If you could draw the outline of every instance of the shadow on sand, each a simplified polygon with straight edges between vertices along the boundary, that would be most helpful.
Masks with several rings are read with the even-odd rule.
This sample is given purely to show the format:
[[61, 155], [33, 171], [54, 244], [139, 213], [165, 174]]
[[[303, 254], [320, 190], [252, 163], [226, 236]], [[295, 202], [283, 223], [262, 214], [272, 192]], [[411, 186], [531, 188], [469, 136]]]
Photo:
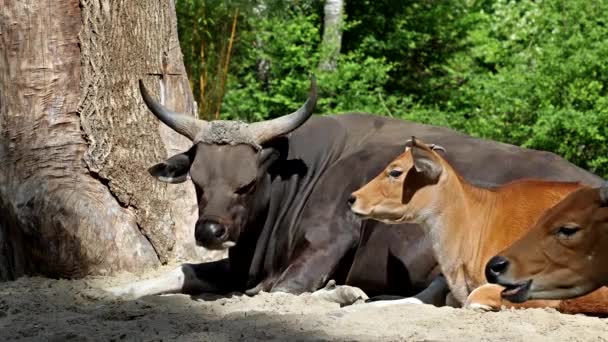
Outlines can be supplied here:
[[[182, 341], [336, 341], [336, 336], [330, 336], [318, 329], [323, 320], [305, 320], [302, 312], [296, 307], [291, 311], [280, 310], [282, 300], [275, 301], [276, 296], [204, 296], [192, 297], [184, 295], [156, 296], [145, 297], [137, 300], [125, 301], [99, 294], [98, 290], [89, 287], [82, 281], [53, 280], [33, 277], [20, 279], [13, 282], [0, 283], [0, 340], [61, 341], [157, 341], [177, 340]], [[299, 306], [305, 309], [307, 304], [303, 299]], [[293, 301], [293, 296], [282, 301]]]

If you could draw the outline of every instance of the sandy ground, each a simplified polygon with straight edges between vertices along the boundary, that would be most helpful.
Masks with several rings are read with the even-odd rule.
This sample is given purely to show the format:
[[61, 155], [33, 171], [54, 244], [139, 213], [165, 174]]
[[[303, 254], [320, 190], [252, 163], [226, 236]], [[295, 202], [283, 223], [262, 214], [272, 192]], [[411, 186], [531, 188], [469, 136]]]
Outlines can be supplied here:
[[[53, 341], [165, 341], [169, 340], [192, 341], [452, 341], [608, 341], [608, 319], [558, 314], [555, 310], [535, 309], [492, 313], [450, 308], [437, 308], [426, 305], [405, 304], [386, 308], [377, 308], [357, 305], [346, 308], [305, 295], [270, 294], [264, 293], [254, 297], [235, 295], [225, 297], [211, 296], [194, 297], [183, 295], [153, 296], [131, 301], [125, 301], [110, 297], [99, 290], [100, 286], [116, 285], [135, 279], [135, 275], [123, 274], [116, 277], [100, 277], [74, 281], [37, 278], [22, 278], [14, 282], [0, 283], [0, 340]], [[169, 268], [164, 267], [146, 275], [146, 278]]]

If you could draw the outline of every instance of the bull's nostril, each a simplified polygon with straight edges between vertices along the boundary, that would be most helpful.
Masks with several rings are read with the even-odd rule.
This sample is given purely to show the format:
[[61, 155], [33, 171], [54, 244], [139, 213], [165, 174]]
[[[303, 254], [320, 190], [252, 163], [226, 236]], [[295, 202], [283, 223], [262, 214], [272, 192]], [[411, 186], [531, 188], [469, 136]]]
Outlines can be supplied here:
[[348, 199], [347, 201], [349, 206], [351, 206], [355, 203], [357, 198], [355, 198], [357, 197], [351, 194]]
[[225, 234], [226, 230], [224, 226], [220, 224], [216, 224], [216, 227], [214, 227], [213, 232], [215, 237], [217, 238], [221, 238]]
[[222, 224], [213, 220], [204, 220], [200, 226], [200, 229], [197, 228], [196, 236], [198, 240], [203, 241], [209, 241], [210, 239], [214, 240], [223, 238], [226, 234], [227, 230], [225, 226]]

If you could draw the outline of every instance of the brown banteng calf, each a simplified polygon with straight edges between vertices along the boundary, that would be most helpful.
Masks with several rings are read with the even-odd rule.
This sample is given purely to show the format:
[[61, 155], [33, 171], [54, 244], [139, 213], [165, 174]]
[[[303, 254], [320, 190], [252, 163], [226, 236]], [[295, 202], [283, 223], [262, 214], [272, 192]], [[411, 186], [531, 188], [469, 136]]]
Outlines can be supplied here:
[[[562, 201], [547, 211], [533, 228], [520, 239], [487, 263], [486, 270], [488, 281], [507, 287], [510, 291], [503, 293], [503, 297], [513, 302], [523, 302], [529, 299], [568, 299], [585, 295], [603, 286], [608, 285], [608, 183], [599, 188], [584, 187], [570, 194]], [[599, 306], [606, 306], [605, 302], [595, 302]]]
[[[533, 225], [546, 209], [552, 207], [570, 193], [582, 186], [577, 183], [553, 182], [534, 180], [515, 181], [494, 189], [485, 189], [471, 185], [441, 156], [436, 152], [439, 148], [432, 145], [428, 146], [413, 138], [404, 152], [373, 180], [353, 194], [349, 200], [353, 212], [363, 217], [394, 224], [407, 222], [419, 224], [431, 241], [435, 255], [448, 282], [455, 300], [473, 307], [497, 308], [502, 305], [515, 306], [519, 305], [501, 301], [501, 286], [487, 284], [484, 273], [486, 264], [490, 258], [520, 237]], [[557, 301], [534, 301], [520, 305], [526, 307], [554, 307], [564, 312], [588, 312], [587, 307], [580, 307], [576, 304]], [[602, 299], [608, 305], [608, 297]]]

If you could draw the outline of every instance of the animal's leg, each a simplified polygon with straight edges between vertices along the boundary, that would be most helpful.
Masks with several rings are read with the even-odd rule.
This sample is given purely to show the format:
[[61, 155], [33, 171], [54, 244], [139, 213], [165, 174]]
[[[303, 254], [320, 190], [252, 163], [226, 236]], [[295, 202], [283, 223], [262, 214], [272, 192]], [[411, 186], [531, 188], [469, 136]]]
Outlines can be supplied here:
[[446, 303], [446, 297], [450, 292], [449, 286], [446, 279], [443, 275], [438, 275], [431, 283], [427, 288], [414, 296], [412, 297], [419, 300], [425, 304], [430, 304], [436, 306], [444, 306]]
[[384, 307], [405, 304], [429, 304], [437, 306], [441, 306], [445, 305], [445, 300], [446, 296], [449, 292], [449, 287], [445, 278], [441, 275], [438, 275], [427, 288], [416, 295], [411, 297], [393, 300], [382, 300], [367, 302], [364, 306], [379, 307]]
[[[245, 292], [248, 296], [252, 296], [256, 295], [261, 292], [269, 292], [272, 288], [272, 287], [276, 280], [275, 277], [269, 277], [261, 281], [254, 287], [246, 290]], [[277, 292], [279, 291], [274, 291]]]
[[158, 277], [133, 283], [108, 288], [104, 290], [116, 296], [131, 298], [138, 298], [142, 296], [175, 293], [183, 293], [194, 294], [208, 292], [227, 292], [232, 289], [227, 288], [229, 276], [228, 259], [199, 264], [184, 264]]
[[445, 301], [445, 305], [448, 306], [456, 308], [461, 308], [462, 306], [462, 304], [455, 298], [451, 292], [449, 292], [446, 296]]
[[495, 311], [500, 310], [502, 303], [501, 293], [504, 287], [494, 284], [485, 284], [479, 287], [478, 287], [471, 292], [467, 298], [463, 306], [464, 308], [479, 309], [490, 311]]
[[324, 300], [337, 303], [341, 306], [345, 306], [355, 304], [358, 302], [362, 302], [368, 299], [368, 296], [359, 288], [345, 285], [341, 286], [336, 286], [335, 280], [330, 280], [324, 288], [316, 291], [311, 294], [312, 297], [320, 298]]
[[285, 270], [277, 280], [271, 289], [271, 292], [283, 292], [297, 294], [307, 292], [313, 292], [320, 288], [334, 272], [339, 262], [355, 242], [353, 237], [345, 236], [334, 242], [316, 242], [324, 248], [309, 248], [302, 251], [299, 256], [293, 259]]
[[502, 286], [495, 284], [485, 284], [471, 291], [463, 307], [467, 308], [480, 309], [491, 311], [499, 311], [503, 306], [507, 308], [559, 308], [561, 301], [557, 300], [532, 300], [521, 303], [512, 303], [507, 301], [502, 298], [501, 293], [505, 288]]
[[347, 307], [343, 308], [346, 312], [353, 312], [361, 309], [365, 310], [367, 308], [383, 308], [397, 305], [401, 305], [410, 304], [417, 305], [424, 304], [420, 299], [413, 297], [409, 297], [405, 298], [392, 300], [382, 300], [370, 302], [365, 302], [367, 303]]

